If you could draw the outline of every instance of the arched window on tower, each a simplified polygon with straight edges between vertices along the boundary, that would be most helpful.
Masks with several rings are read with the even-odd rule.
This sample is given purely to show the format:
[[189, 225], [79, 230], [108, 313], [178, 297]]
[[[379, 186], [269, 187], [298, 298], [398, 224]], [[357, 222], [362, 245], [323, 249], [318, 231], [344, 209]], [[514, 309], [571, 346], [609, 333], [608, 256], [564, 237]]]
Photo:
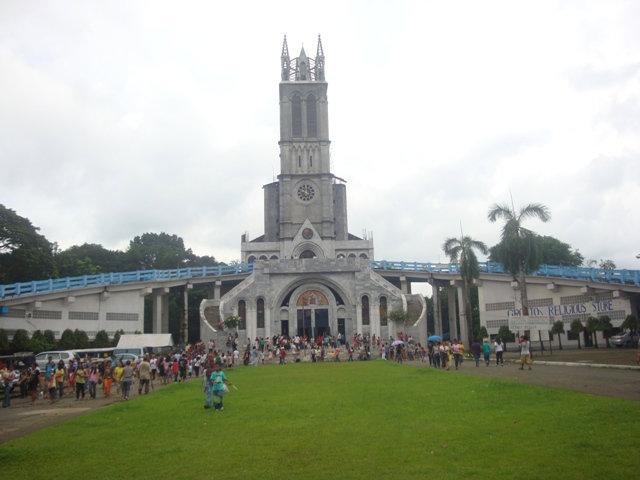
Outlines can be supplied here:
[[304, 259], [316, 258], [316, 254], [311, 250], [304, 250], [299, 256], [299, 258]]
[[388, 324], [387, 298], [385, 296], [381, 296], [379, 301], [379, 305], [380, 323], [381, 326], [387, 326]]
[[313, 157], [311, 154], [309, 157], [309, 166], [312, 167], [313, 167]]
[[246, 303], [243, 299], [238, 302], [238, 314], [239, 320], [238, 329], [241, 330], [245, 330], [246, 328]]
[[306, 105], [307, 127], [307, 137], [317, 137], [317, 119], [316, 104], [316, 100], [315, 95], [311, 94], [306, 97]]
[[299, 95], [295, 94], [292, 98], [291, 102], [292, 106], [292, 137], [302, 137], [302, 112], [301, 99]]
[[369, 298], [367, 295], [363, 295], [361, 300], [362, 316], [362, 324], [365, 325], [369, 325], [370, 323], [370, 317]]
[[265, 310], [264, 299], [260, 298], [257, 301], [257, 328], [264, 328], [265, 326]]
[[256, 259], [255, 256], [252, 255], [247, 258], [247, 263], [251, 263], [250, 264], [254, 263]]

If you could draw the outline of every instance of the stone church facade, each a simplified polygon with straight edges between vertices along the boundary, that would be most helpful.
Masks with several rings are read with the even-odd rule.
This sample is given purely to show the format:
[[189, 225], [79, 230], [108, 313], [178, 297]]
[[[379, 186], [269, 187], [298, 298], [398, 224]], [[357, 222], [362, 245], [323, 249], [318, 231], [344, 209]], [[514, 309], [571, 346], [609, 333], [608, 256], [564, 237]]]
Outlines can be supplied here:
[[281, 80], [279, 86], [280, 124], [280, 173], [275, 182], [264, 185], [264, 234], [252, 239], [241, 236], [241, 257], [243, 262], [254, 264], [253, 274], [220, 296], [219, 287], [213, 299], [204, 301], [201, 310], [205, 313], [203, 323], [209, 323], [200, 330], [212, 336], [220, 321], [233, 314], [240, 317], [240, 334], [250, 338], [278, 335], [307, 335], [311, 337], [326, 333], [350, 337], [355, 333], [374, 334], [385, 337], [395, 334], [394, 327], [389, 326], [388, 313], [397, 309], [411, 312], [415, 323], [424, 322], [426, 307], [423, 296], [405, 293], [373, 271], [368, 264], [374, 257], [373, 240], [352, 235], [348, 230], [346, 182], [331, 172], [328, 118], [327, 83], [325, 79], [325, 58], [319, 37], [315, 58], [308, 57], [303, 48], [297, 58], [290, 58], [285, 36], [281, 57]]

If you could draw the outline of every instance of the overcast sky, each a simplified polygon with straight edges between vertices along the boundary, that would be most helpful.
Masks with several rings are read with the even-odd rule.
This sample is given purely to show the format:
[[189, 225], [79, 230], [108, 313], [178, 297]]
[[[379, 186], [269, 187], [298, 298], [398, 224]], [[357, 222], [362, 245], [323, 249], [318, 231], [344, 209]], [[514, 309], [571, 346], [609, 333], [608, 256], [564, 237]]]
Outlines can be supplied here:
[[263, 186], [278, 173], [278, 92], [280, 51], [283, 34], [287, 34], [291, 55], [296, 56], [303, 41], [308, 54], [315, 54], [316, 34], [322, 33], [329, 86], [329, 119], [334, 173], [348, 180], [349, 231], [373, 231], [376, 259], [445, 261], [441, 248], [444, 238], [464, 232], [491, 245], [498, 241], [500, 226], [487, 222], [486, 213], [491, 203], [508, 201], [510, 190], [517, 205], [539, 201], [551, 208], [552, 220], [547, 224], [531, 221], [529, 227], [572, 244], [588, 259], [612, 258], [620, 267], [640, 268], [640, 145], [640, 1], [447, 1], [277, 2], [137, 2], [1, 0], [0, 5], [0, 202], [32, 220], [47, 238], [64, 248], [86, 242], [123, 249], [135, 234], [164, 231], [180, 235], [196, 253], [224, 260], [239, 259], [240, 235], [247, 230], [251, 238], [262, 234]]

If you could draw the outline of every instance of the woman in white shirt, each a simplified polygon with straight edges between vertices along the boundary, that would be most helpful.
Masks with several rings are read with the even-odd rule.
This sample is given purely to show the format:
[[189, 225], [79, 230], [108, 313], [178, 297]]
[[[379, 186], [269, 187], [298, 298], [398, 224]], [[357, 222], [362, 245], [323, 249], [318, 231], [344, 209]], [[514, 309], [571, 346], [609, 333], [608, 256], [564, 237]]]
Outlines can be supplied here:
[[494, 350], [496, 354], [496, 366], [499, 365], [503, 366], [504, 364], [503, 358], [504, 346], [504, 345], [499, 337], [494, 343]]

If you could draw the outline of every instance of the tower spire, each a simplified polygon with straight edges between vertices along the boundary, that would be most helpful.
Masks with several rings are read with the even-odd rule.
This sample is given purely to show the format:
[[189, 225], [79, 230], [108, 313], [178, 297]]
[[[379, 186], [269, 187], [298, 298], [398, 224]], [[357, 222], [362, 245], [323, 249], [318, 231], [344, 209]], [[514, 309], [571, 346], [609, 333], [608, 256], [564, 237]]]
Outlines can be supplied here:
[[321, 38], [320, 34], [318, 34], [318, 38], [317, 49], [316, 58], [322, 57], [323, 59], [324, 57], [323, 49], [322, 45]]
[[318, 39], [314, 70], [315, 68], [315, 81], [324, 81], [325, 79], [324, 70], [325, 72], [325, 65], [324, 61], [325, 59], [321, 39], [320, 34], [318, 34]]
[[285, 33], [282, 46], [281, 59], [281, 77], [283, 81], [288, 81], [290, 78], [290, 60], [287, 41], [286, 35]]

